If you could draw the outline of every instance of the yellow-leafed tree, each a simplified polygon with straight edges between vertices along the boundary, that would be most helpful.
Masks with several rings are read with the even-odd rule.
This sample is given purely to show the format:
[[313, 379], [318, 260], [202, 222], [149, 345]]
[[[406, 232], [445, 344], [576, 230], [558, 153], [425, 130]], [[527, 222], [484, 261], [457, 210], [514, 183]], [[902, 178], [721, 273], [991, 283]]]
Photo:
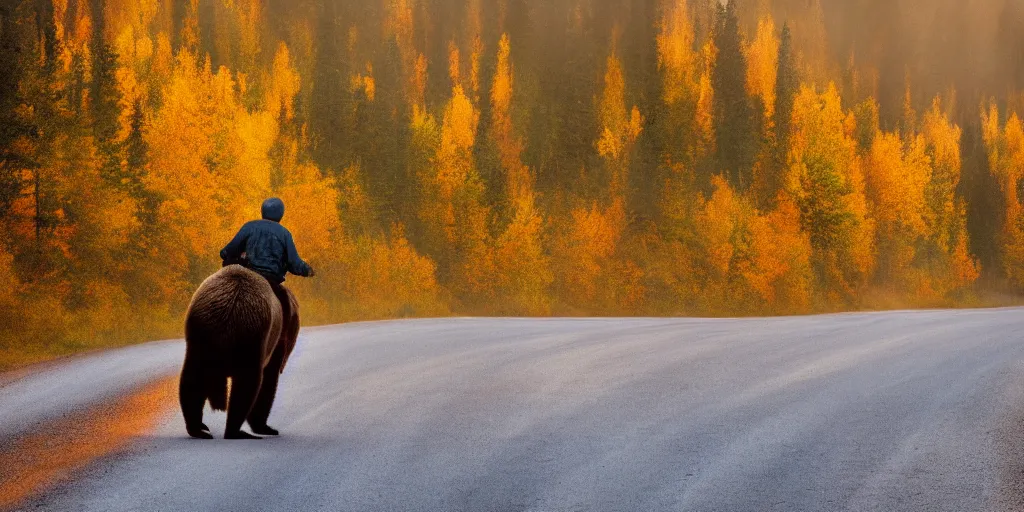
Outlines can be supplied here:
[[187, 280], [194, 282], [206, 276], [216, 265], [218, 251], [244, 222], [257, 216], [260, 202], [269, 195], [271, 167], [267, 154], [277, 138], [277, 124], [273, 115], [261, 112], [249, 113], [238, 104], [234, 82], [229, 71], [223, 68], [215, 74], [211, 72], [209, 62], [200, 68], [191, 52], [181, 51], [178, 56], [171, 80], [164, 90], [162, 107], [155, 115], [146, 139], [150, 148], [151, 170], [146, 179], [147, 189], [161, 199], [158, 216], [164, 223], [169, 268], [192, 269]]
[[1021, 182], [1024, 177], [1024, 124], [1015, 113], [1011, 114], [1002, 126], [998, 108], [993, 100], [987, 110], [982, 110], [982, 123], [983, 137], [987, 148], [990, 170], [997, 180], [1003, 195], [1003, 225], [1000, 231], [1000, 254], [1005, 275], [1016, 289], [1024, 291], [1024, 209], [1021, 204]]
[[880, 133], [874, 139], [868, 159], [865, 163], [867, 196], [873, 204], [877, 230], [876, 235], [878, 255], [876, 270], [876, 279], [879, 284], [895, 293], [928, 287], [927, 278], [915, 264], [918, 254], [919, 243], [929, 232], [925, 193], [926, 188], [931, 178], [931, 162], [925, 151], [924, 137], [916, 136], [905, 142], [898, 133]]
[[950, 121], [943, 111], [940, 100], [936, 97], [930, 110], [925, 114], [922, 126], [922, 133], [926, 142], [926, 149], [932, 161], [932, 176], [925, 193], [930, 211], [931, 230], [930, 243], [937, 256], [932, 264], [933, 270], [933, 287], [937, 295], [949, 299], [963, 298], [961, 293], [971, 288], [980, 275], [980, 265], [969, 249], [966, 206], [964, 200], [956, 193], [961, 179], [961, 129]]
[[[494, 302], [494, 259], [489, 232], [490, 210], [483, 202], [484, 187], [476, 169], [473, 151], [480, 114], [461, 86], [456, 85], [445, 109], [439, 133], [436, 138], [436, 149], [426, 167], [419, 170], [423, 198], [419, 208], [419, 219], [423, 227], [426, 251], [438, 264], [440, 281], [450, 289], [464, 307], [483, 307]], [[429, 116], [414, 119], [414, 130], [423, 130], [425, 135], [431, 133]], [[425, 143], [432, 144], [429, 139], [424, 138]]]
[[875, 265], [874, 220], [869, 217], [861, 166], [856, 156], [856, 144], [851, 136], [856, 124], [843, 111], [837, 90], [832, 86], [821, 93], [805, 85], [794, 100], [791, 141], [785, 185], [786, 193], [799, 208], [802, 228], [809, 235], [817, 286], [826, 305], [854, 304], [871, 276]]
[[549, 266], [549, 261], [541, 242], [543, 218], [536, 204], [533, 173], [521, 160], [522, 142], [515, 132], [512, 120], [513, 69], [510, 57], [510, 39], [504, 34], [500, 41], [491, 92], [492, 123], [490, 135], [498, 148], [502, 169], [505, 174], [505, 188], [511, 221], [495, 242], [494, 256], [497, 285], [497, 311], [510, 314], [531, 315], [542, 315], [550, 312], [548, 288], [553, 279]]

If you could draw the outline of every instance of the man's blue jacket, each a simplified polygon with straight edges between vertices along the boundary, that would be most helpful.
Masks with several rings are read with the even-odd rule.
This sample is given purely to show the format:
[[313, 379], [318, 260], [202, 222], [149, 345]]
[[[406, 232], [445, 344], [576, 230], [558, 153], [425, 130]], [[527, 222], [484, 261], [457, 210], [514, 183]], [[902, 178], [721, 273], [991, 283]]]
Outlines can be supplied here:
[[284, 282], [286, 272], [305, 277], [310, 277], [311, 267], [299, 257], [290, 232], [278, 222], [264, 219], [252, 221], [245, 224], [231, 242], [220, 253], [222, 260], [237, 260], [244, 252], [248, 260], [248, 267], [277, 283]]

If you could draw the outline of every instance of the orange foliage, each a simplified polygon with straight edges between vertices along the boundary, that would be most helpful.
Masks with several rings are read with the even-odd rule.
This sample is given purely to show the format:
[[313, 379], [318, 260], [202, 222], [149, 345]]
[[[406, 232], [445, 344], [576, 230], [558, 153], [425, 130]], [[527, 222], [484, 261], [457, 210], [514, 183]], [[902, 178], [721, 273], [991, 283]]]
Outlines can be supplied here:
[[827, 305], [854, 301], [866, 283], [874, 267], [874, 221], [870, 218], [869, 207], [864, 192], [864, 182], [852, 135], [855, 128], [854, 116], [845, 114], [837, 91], [833, 85], [821, 94], [805, 85], [795, 99], [792, 123], [793, 129], [785, 187], [786, 193], [800, 208], [802, 229], [809, 234], [818, 282]]
[[875, 138], [867, 163], [867, 195], [874, 205], [877, 230], [878, 257], [877, 278], [884, 286], [902, 289], [909, 287], [916, 289], [924, 285], [925, 278], [913, 265], [918, 253], [919, 240], [928, 234], [925, 194], [926, 187], [931, 178], [930, 160], [925, 153], [924, 138], [919, 136], [905, 143], [898, 133], [880, 133]]
[[10, 328], [10, 325], [6, 325], [6, 321], [14, 319], [14, 313], [13, 309], [16, 303], [17, 293], [20, 287], [19, 282], [13, 268], [14, 258], [12, 254], [0, 247], [0, 280], [8, 284], [0, 289], [0, 309], [4, 314], [0, 315], [0, 325], [6, 328]]
[[[820, 0], [786, 12], [803, 85], [792, 106], [791, 133], [775, 142], [776, 88], [780, 42], [772, 16], [787, 11], [768, 0], [741, 9], [742, 27], [757, 29], [744, 39], [746, 93], [764, 110], [763, 138], [752, 191], [738, 191], [718, 177], [714, 121], [714, 1], [662, 0], [644, 23], [609, 23], [610, 34], [590, 26], [606, 14], [590, 2], [575, 2], [565, 13], [566, 45], [548, 49], [520, 37], [523, 23], [547, 31], [546, 8], [517, 17], [504, 0], [495, 5], [469, 0], [449, 11], [460, 23], [438, 23], [437, 4], [415, 0], [384, 0], [375, 7], [355, 10], [314, 2], [308, 12], [255, 0], [161, 2], [157, 0], [103, 0], [100, 20], [86, 1], [53, 0], [53, 20], [41, 20], [26, 4], [11, 27], [24, 54], [5, 122], [17, 133], [0, 148], [0, 282], [0, 322], [25, 324], [33, 339], [59, 338], [80, 347], [137, 339], [145, 333], [174, 334], [191, 289], [219, 264], [217, 252], [270, 194], [284, 198], [289, 214], [284, 218], [302, 255], [320, 271], [318, 280], [290, 280], [312, 321], [448, 314], [777, 314], [871, 306], [880, 294], [915, 305], [954, 305], [968, 299], [981, 271], [968, 237], [966, 200], [961, 196], [962, 131], [939, 99], [918, 115], [909, 78], [899, 132], [881, 132], [879, 119], [895, 115], [885, 101], [861, 95], [880, 90], [879, 71], [851, 61], [845, 99], [828, 81], [834, 77]], [[1024, 292], [1024, 122], [1014, 113], [1021, 93], [1009, 92], [1002, 115], [994, 101], [980, 115], [989, 168], [999, 185], [1001, 205], [997, 261], [1009, 282]], [[97, 44], [109, 45], [117, 60], [99, 67]], [[651, 63], [635, 58], [643, 47], [656, 52], [657, 77]], [[564, 77], [543, 76], [554, 63], [568, 62]], [[608, 56], [594, 60], [594, 44], [609, 44]], [[634, 102], [650, 107], [647, 120]]]
[[180, 36], [181, 42], [183, 49], [190, 51], [198, 51], [200, 39], [199, 14], [199, 0], [188, 0], [188, 4], [185, 8], [186, 13], [182, 26]]
[[963, 205], [955, 196], [960, 174], [960, 129], [948, 121], [937, 98], [924, 118], [920, 135], [907, 134], [904, 139], [897, 133], [877, 133], [866, 162], [868, 196], [872, 201], [877, 223], [878, 265], [876, 282], [894, 292], [906, 290], [923, 302], [939, 304], [952, 293], [960, 293], [972, 284], [979, 275], [978, 263], [967, 252], [966, 216]]
[[418, 216], [424, 228], [428, 254], [437, 259], [442, 282], [451, 288], [457, 298], [469, 304], [488, 304], [494, 297], [494, 265], [488, 230], [490, 211], [482, 202], [484, 189], [476, 169], [472, 152], [479, 120], [479, 113], [460, 85], [455, 85], [451, 99], [445, 109], [440, 132], [434, 139], [430, 134], [437, 131], [432, 118], [424, 114], [414, 114], [414, 131], [422, 133], [422, 143], [436, 147], [428, 167], [419, 171], [423, 197]]
[[160, 32], [157, 36], [157, 41], [151, 66], [151, 76], [154, 82], [162, 84], [171, 76], [174, 58], [169, 36], [166, 32]]
[[705, 44], [702, 50], [704, 66], [699, 81], [699, 92], [697, 105], [696, 122], [699, 131], [698, 144], [694, 151], [694, 159], [714, 153], [716, 144], [713, 125], [714, 115], [713, 107], [714, 103], [714, 92], [711, 82], [711, 72], [713, 68], [717, 50], [714, 47], [713, 43], [710, 39]]
[[1004, 210], [1004, 221], [1001, 231], [1001, 245], [1003, 269], [1009, 279], [1018, 290], [1024, 290], [1024, 211], [1019, 194], [1024, 173], [1024, 122], [1014, 113], [1010, 114], [1004, 125], [1000, 126], [999, 110], [993, 100], [987, 111], [982, 110], [982, 125], [983, 135], [988, 151], [989, 164], [991, 171], [998, 181], [1003, 194]]
[[665, 0], [662, 6], [662, 16], [656, 41], [658, 52], [658, 63], [663, 75], [663, 98], [666, 104], [671, 105], [681, 101], [693, 101], [692, 97], [698, 93], [699, 76], [697, 72], [699, 57], [693, 49], [694, 35], [686, 0]]
[[354, 92], [362, 92], [368, 101], [373, 102], [376, 96], [376, 83], [373, 74], [372, 63], [367, 63], [365, 73], [358, 73], [353, 75], [351, 79], [350, 89]]
[[554, 242], [552, 264], [561, 300], [572, 307], [584, 310], [593, 310], [601, 307], [599, 293], [613, 266], [613, 261], [625, 224], [625, 210], [622, 198], [614, 200], [608, 208], [601, 209], [595, 203], [588, 208], [578, 208], [572, 211], [570, 219]]
[[922, 131], [932, 163], [932, 179], [928, 186], [927, 194], [931, 217], [931, 241], [945, 260], [936, 264], [940, 267], [935, 273], [937, 293], [943, 296], [969, 288], [980, 277], [980, 264], [968, 251], [968, 242], [966, 206], [962, 198], [958, 197], [957, 190], [960, 182], [961, 166], [960, 144], [962, 132], [960, 128], [949, 121], [942, 111], [940, 101], [937, 97], [923, 119]]
[[290, 51], [284, 43], [279, 43], [273, 62], [266, 98], [264, 102], [264, 109], [275, 116], [282, 115], [281, 120], [290, 120], [294, 117], [293, 100], [299, 91], [301, 83], [299, 73], [292, 67]]
[[535, 205], [534, 178], [530, 169], [521, 162], [522, 143], [514, 132], [511, 116], [511, 106], [513, 82], [512, 65], [510, 61], [510, 41], [506, 34], [500, 39], [491, 95], [492, 117], [491, 136], [497, 144], [503, 169], [506, 175], [506, 188], [512, 220], [494, 243], [494, 265], [499, 311], [508, 314], [541, 315], [549, 313], [548, 287], [553, 279], [549, 266], [549, 260], [541, 243], [543, 219]]
[[747, 76], [747, 92], [752, 96], [759, 98], [763, 107], [766, 122], [770, 122], [774, 114], [776, 79], [780, 41], [776, 36], [775, 24], [770, 15], [759, 20], [755, 39], [744, 49], [748, 63]]
[[808, 236], [800, 229], [799, 212], [793, 203], [783, 198], [777, 210], [766, 216], [759, 215], [748, 200], [736, 194], [722, 177], [714, 177], [714, 193], [695, 214], [694, 225], [699, 249], [694, 255], [695, 269], [701, 280], [698, 305], [701, 309], [721, 314], [730, 314], [739, 312], [786, 313], [804, 311], [809, 307], [811, 286], [810, 257], [811, 250]]
[[[270, 169], [267, 154], [276, 137], [276, 128], [273, 116], [247, 112], [238, 104], [231, 75], [224, 67], [214, 75], [207, 64], [201, 68], [196, 66], [194, 56], [187, 52], [180, 52], [170, 82], [165, 89], [163, 106], [155, 115], [147, 140], [151, 149], [151, 172], [147, 178], [147, 186], [165, 199], [160, 210], [160, 218], [176, 220], [167, 226], [172, 244], [182, 246], [186, 251], [172, 251], [180, 258], [199, 257], [212, 261], [222, 245], [244, 221], [252, 218], [260, 201], [269, 193]], [[186, 259], [175, 262], [177, 268], [184, 268]]]
[[348, 167], [339, 174], [337, 186], [337, 207], [339, 214], [345, 221], [345, 227], [351, 237], [353, 233], [367, 233], [372, 231], [376, 224], [371, 199], [367, 193], [363, 184], [363, 174], [358, 164]]
[[510, 59], [510, 42], [506, 33], [499, 42], [495, 74], [491, 88], [492, 120], [493, 118], [492, 135], [497, 141], [503, 167], [507, 170], [521, 166], [520, 157], [522, 150], [522, 143], [514, 136], [511, 115], [511, 110], [513, 87], [513, 74]]
[[421, 106], [424, 102], [424, 93], [427, 63], [425, 58], [415, 46], [414, 41], [414, 24], [413, 7], [410, 0], [386, 0], [385, 4], [387, 11], [384, 25], [387, 37], [394, 40], [398, 47], [404, 78], [404, 96], [409, 106]]
[[435, 266], [429, 258], [419, 255], [406, 239], [400, 228], [389, 239], [382, 239], [362, 237], [341, 247], [335, 255], [334, 262], [315, 280], [300, 285], [318, 292], [306, 299], [314, 308], [323, 303], [319, 311], [313, 310], [326, 320], [340, 317], [350, 319], [377, 319], [443, 315], [448, 312], [439, 297], [439, 286], [435, 279]]
[[599, 108], [602, 131], [596, 146], [599, 155], [605, 159], [610, 169], [611, 185], [610, 189], [612, 197], [625, 193], [628, 176], [629, 157], [634, 144], [642, 131], [644, 121], [637, 107], [633, 106], [628, 112], [625, 102], [625, 85], [620, 62], [613, 54], [607, 58], [607, 68], [604, 81], [605, 86]]
[[278, 194], [287, 206], [288, 214], [282, 223], [293, 233], [296, 246], [305, 260], [315, 267], [320, 263], [332, 259], [336, 242], [343, 235], [341, 221], [338, 214], [338, 192], [332, 179], [323, 177], [318, 169], [309, 165], [299, 165], [287, 175], [285, 183]]
[[[812, 251], [808, 235], [801, 229], [799, 208], [791, 201], [784, 197], [779, 200], [775, 210], [769, 213], [763, 224], [754, 230], [752, 245], [757, 248], [753, 268], [767, 276], [763, 283], [754, 287], [769, 304], [772, 312], [786, 314], [798, 314], [810, 310], [813, 281], [811, 262]], [[757, 273], [748, 273], [747, 279], [754, 283]]]
[[927, 232], [927, 215], [925, 199], [926, 188], [931, 178], [931, 162], [925, 151], [924, 137], [914, 137], [905, 143], [897, 133], [880, 133], [875, 139], [869, 158], [867, 177], [867, 193], [875, 207], [878, 230], [881, 237], [905, 236], [911, 238], [922, 236]]

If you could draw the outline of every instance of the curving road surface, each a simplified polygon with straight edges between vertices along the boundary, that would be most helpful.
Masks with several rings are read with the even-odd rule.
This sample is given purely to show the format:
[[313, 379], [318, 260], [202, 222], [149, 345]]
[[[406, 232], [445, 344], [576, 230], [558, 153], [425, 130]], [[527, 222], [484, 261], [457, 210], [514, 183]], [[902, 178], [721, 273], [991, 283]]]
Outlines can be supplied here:
[[[353, 324], [304, 330], [297, 353], [286, 371], [271, 422], [283, 436], [259, 441], [198, 441], [185, 438], [176, 403], [168, 402], [156, 428], [18, 505], [29, 510], [108, 511], [160, 510], [487, 511], [949, 511], [1024, 510], [1024, 309], [905, 312], [746, 320], [664, 319], [455, 319]], [[181, 342], [162, 342], [73, 359], [0, 383], [0, 444], [80, 409], [92, 407], [178, 369], [184, 349]], [[223, 429], [224, 415], [206, 415], [215, 435]]]

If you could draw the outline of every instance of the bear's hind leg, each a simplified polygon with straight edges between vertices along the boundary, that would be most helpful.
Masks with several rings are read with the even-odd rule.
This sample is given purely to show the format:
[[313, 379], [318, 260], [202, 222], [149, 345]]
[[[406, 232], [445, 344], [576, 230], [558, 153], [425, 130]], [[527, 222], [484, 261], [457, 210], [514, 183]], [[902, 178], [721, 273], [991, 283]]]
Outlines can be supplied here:
[[280, 341], [269, 363], [264, 369], [260, 390], [255, 403], [248, 417], [250, 428], [254, 434], [275, 436], [280, 433], [266, 424], [268, 420], [275, 397], [284, 357], [284, 346]]
[[244, 370], [236, 372], [232, 379], [225, 434], [225, 439], [261, 439], [260, 437], [254, 436], [241, 430], [243, 424], [249, 415], [255, 402], [261, 386], [262, 374], [259, 364], [250, 365]]
[[203, 422], [203, 409], [206, 399], [205, 387], [203, 381], [202, 367], [201, 362], [196, 360], [196, 357], [186, 354], [179, 385], [179, 400], [183, 416], [185, 420], [187, 433], [193, 438], [206, 439], [212, 439], [209, 429]]

